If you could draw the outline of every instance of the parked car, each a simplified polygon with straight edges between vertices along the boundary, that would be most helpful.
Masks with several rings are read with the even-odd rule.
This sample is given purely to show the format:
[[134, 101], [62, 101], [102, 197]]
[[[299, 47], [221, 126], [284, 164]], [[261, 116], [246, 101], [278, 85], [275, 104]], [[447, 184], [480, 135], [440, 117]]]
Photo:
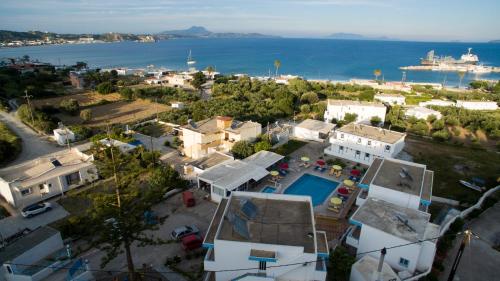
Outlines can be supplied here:
[[182, 247], [185, 251], [189, 251], [198, 249], [202, 247], [203, 241], [203, 240], [199, 235], [195, 234], [189, 234], [191, 235], [184, 236], [181, 241], [182, 241]]
[[190, 191], [186, 191], [182, 193], [182, 198], [185, 206], [187, 207], [191, 207], [195, 206], [195, 199], [193, 193]]
[[177, 228], [173, 230], [171, 234], [171, 238], [175, 240], [179, 240], [183, 237], [192, 234], [197, 234], [199, 233], [199, 229], [194, 225], [190, 225], [192, 226], [182, 226]]
[[49, 211], [52, 209], [52, 205], [51, 204], [46, 202], [42, 202], [42, 203], [33, 204], [26, 207], [22, 209], [21, 213], [23, 217], [28, 218], [32, 217], [39, 214]]

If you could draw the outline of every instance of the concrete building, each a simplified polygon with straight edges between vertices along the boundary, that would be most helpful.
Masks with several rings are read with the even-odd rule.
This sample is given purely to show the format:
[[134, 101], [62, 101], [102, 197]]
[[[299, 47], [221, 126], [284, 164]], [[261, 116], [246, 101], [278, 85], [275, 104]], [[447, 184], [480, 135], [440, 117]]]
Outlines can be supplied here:
[[258, 183], [269, 174], [268, 168], [275, 164], [284, 158], [284, 156], [268, 151], [260, 151], [242, 160], [238, 160], [226, 161], [207, 170], [198, 176], [198, 188], [210, 191], [210, 197], [212, 201], [219, 202], [224, 198], [228, 198], [233, 191], [245, 191]]
[[434, 99], [431, 100], [423, 102], [419, 102], [419, 104], [417, 104], [421, 107], [434, 106], [443, 106], [441, 107], [455, 106], [455, 102], [446, 100]]
[[15, 281], [27, 281], [52, 280], [51, 275], [58, 270], [64, 267], [69, 267], [73, 269], [69, 271], [66, 281], [78, 281], [94, 280], [92, 273], [88, 270], [88, 266], [80, 260], [72, 264], [71, 257], [71, 249], [63, 244], [60, 232], [52, 228], [45, 226], [35, 230], [8, 244], [0, 250], [0, 280]]
[[306, 119], [299, 124], [294, 127], [294, 137], [299, 139], [316, 141], [320, 142], [324, 142], [328, 137], [335, 126], [334, 124], [328, 123], [321, 121], [310, 119]]
[[[227, 281], [232, 280], [253, 280], [257, 281], [274, 280], [312, 280], [323, 281], [326, 277], [326, 265], [324, 261], [328, 259], [329, 251], [325, 232], [316, 229], [312, 203], [310, 197], [292, 195], [244, 192], [234, 192], [231, 197], [223, 199], [220, 203], [212, 220], [202, 245], [208, 249], [204, 262], [204, 267], [206, 274], [203, 280]], [[230, 270], [236, 268], [246, 270], [236, 271]]]
[[185, 87], [189, 88], [192, 87], [191, 82], [193, 79], [191, 75], [185, 74], [172, 74], [165, 77], [169, 84], [175, 87]]
[[347, 244], [357, 249], [357, 259], [368, 255], [378, 260], [380, 256], [380, 249], [387, 248], [387, 252], [384, 261], [397, 273], [399, 278], [403, 280], [417, 280], [430, 272], [436, 251], [436, 244], [439, 233], [439, 226], [429, 222], [431, 214], [411, 208], [407, 208], [378, 198], [368, 198], [364, 204], [352, 215], [348, 222], [355, 226], [349, 233], [346, 240]]
[[214, 118], [204, 120], [197, 122], [192, 122], [182, 127], [182, 131], [183, 151], [185, 155], [191, 158], [196, 159], [203, 157], [215, 151], [227, 152], [231, 149], [235, 142], [242, 141], [253, 141], [262, 133], [262, 128], [260, 124], [255, 122], [249, 121], [241, 122], [229, 117], [218, 116]]
[[78, 149], [72, 148], [71, 151], [66, 150], [57, 154], [45, 156], [26, 162], [0, 170], [0, 193], [8, 203], [19, 208], [42, 201], [84, 184], [98, 179], [97, 169], [93, 163], [93, 157], [80, 152]]
[[60, 128], [53, 130], [53, 132], [54, 136], [53, 137], [56, 142], [60, 145], [63, 146], [68, 144], [68, 142], [70, 143], [75, 141], [75, 135], [70, 129], [64, 128]]
[[497, 110], [498, 108], [497, 102], [489, 101], [473, 101], [457, 100], [456, 105], [458, 107], [470, 110]]
[[378, 100], [378, 101], [392, 105], [405, 105], [405, 96], [398, 94], [391, 94], [379, 93], [374, 96], [374, 99]]
[[336, 157], [342, 158], [367, 165], [371, 164], [376, 157], [388, 157], [393, 158], [401, 152], [404, 147], [406, 134], [398, 132], [361, 124], [350, 123], [335, 131], [330, 138], [331, 145], [324, 150], [324, 153]]
[[382, 123], [385, 122], [386, 108], [383, 104], [379, 103], [366, 102], [345, 100], [334, 100], [328, 99], [327, 109], [324, 114], [324, 118], [326, 123], [331, 123], [334, 119], [339, 121], [344, 119], [346, 113], [352, 114], [356, 114], [357, 118], [355, 122], [369, 124], [371, 119], [376, 116], [379, 117]]
[[370, 197], [381, 199], [406, 208], [415, 209], [426, 211], [431, 202], [433, 182], [433, 171], [428, 170], [425, 165], [415, 163], [402, 160], [387, 158], [376, 158], [373, 162], [358, 185], [363, 191], [359, 193], [356, 203], [358, 206], [363, 204]]
[[352, 265], [349, 281], [402, 281], [399, 277], [389, 265], [385, 262], [382, 263], [382, 267], [379, 273], [379, 263], [380, 261], [369, 255], [365, 255]]
[[193, 161], [189, 163], [184, 166], [184, 171], [185, 175], [197, 176], [217, 165], [233, 161], [234, 159], [233, 157], [224, 153], [218, 152], [217, 151], [208, 155]]
[[442, 118], [442, 114], [438, 111], [423, 107], [417, 106], [419, 107], [411, 107], [405, 110], [405, 116], [408, 117], [412, 116], [418, 119], [422, 119], [427, 120], [428, 116], [434, 115], [437, 119], [441, 119]]

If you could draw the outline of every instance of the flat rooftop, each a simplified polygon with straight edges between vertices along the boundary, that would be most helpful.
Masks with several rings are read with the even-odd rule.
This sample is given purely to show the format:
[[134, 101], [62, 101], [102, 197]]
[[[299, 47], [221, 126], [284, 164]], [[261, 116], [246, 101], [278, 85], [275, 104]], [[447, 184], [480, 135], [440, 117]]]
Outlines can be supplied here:
[[[369, 184], [367, 182], [371, 179], [370, 183], [379, 186], [414, 195], [420, 196], [427, 192], [429, 197], [432, 189], [432, 180], [426, 177], [432, 177], [434, 173], [424, 173], [427, 171], [425, 165], [415, 163], [401, 160], [385, 158], [380, 161], [374, 162], [367, 172], [362, 181], [363, 184]], [[424, 181], [427, 189], [424, 190]], [[378, 167], [378, 170], [374, 171]]]
[[[0, 251], [0, 264], [14, 259], [19, 256], [28, 251], [42, 242], [55, 235], [60, 232], [50, 227], [45, 226], [37, 229], [31, 232], [17, 240], [8, 245]], [[58, 249], [48, 249], [50, 251], [54, 251]]]
[[216, 152], [215, 152], [192, 162], [189, 164], [197, 168], [204, 170], [206, 170], [224, 162], [229, 161], [234, 159], [230, 156], [222, 153]]
[[368, 197], [364, 204], [354, 213], [351, 219], [364, 225], [367, 225], [410, 242], [416, 242], [425, 239], [427, 229], [431, 215], [427, 213], [418, 210], [407, 208], [379, 199]]
[[313, 131], [317, 131], [324, 134], [328, 134], [335, 126], [335, 124], [330, 123], [326, 123], [323, 121], [316, 120], [310, 119], [306, 119], [296, 126], [297, 127], [307, 129]]
[[[277, 194], [258, 194], [258, 198], [250, 193], [247, 195], [240, 195], [243, 193], [234, 193], [231, 197], [219, 229], [216, 240], [223, 240], [266, 244], [296, 246], [303, 247], [305, 253], [315, 253], [315, 247], [313, 213], [312, 204], [309, 198], [303, 197], [306, 200], [299, 200], [298, 196]], [[244, 223], [241, 225], [248, 233], [247, 237], [243, 236], [235, 230], [237, 226], [229, 217], [237, 215], [242, 218]], [[241, 208], [246, 202], [250, 202], [255, 208], [255, 212], [252, 218], [247, 217]]]
[[365, 106], [376, 107], [385, 108], [385, 107], [382, 103], [368, 102], [363, 101], [345, 100], [338, 100], [328, 99], [328, 105], [337, 106]]
[[[363, 277], [364, 280], [367, 281], [375, 280], [376, 275], [377, 273], [379, 260], [369, 255], [365, 255], [352, 266], [352, 270], [359, 272]], [[399, 276], [395, 273], [393, 269], [384, 261], [382, 268], [381, 276], [382, 278], [377, 280], [384, 281], [393, 281], [400, 280]]]
[[223, 188], [230, 189], [235, 188], [248, 181], [252, 180], [258, 181], [270, 173], [265, 169], [265, 168], [248, 163], [241, 160], [234, 160], [229, 162], [223, 163], [208, 170], [200, 174], [198, 178], [206, 182]]
[[[244, 129], [254, 127], [261, 126], [259, 123], [250, 121], [241, 121], [235, 120], [230, 117], [219, 116], [209, 119], [207, 119], [196, 122], [191, 122], [181, 128], [187, 129], [204, 134], [209, 134], [216, 133], [224, 131], [227, 131], [235, 133], [240, 133]], [[217, 119], [227, 121], [231, 121], [231, 125], [224, 129], [217, 126]]]
[[407, 109], [406, 112], [406, 114], [413, 114], [419, 112], [417, 113], [432, 114], [440, 114], [440, 112], [432, 109], [430, 109], [426, 107], [416, 106], [417, 107], [412, 107]]
[[74, 148], [70, 151], [66, 150], [58, 153], [45, 156], [13, 166], [6, 168], [0, 170], [0, 178], [1, 178], [8, 182], [19, 181], [21, 186], [29, 186], [54, 177], [78, 170], [84, 167], [92, 165], [92, 157], [82, 153]]
[[281, 155], [273, 152], [262, 150], [244, 159], [243, 161], [250, 164], [265, 168], [267, 168], [273, 165], [278, 162], [284, 158], [285, 157]]
[[398, 142], [400, 140], [405, 138], [406, 135], [407, 134], [371, 126], [360, 124], [350, 123], [337, 130], [337, 131], [362, 137], [380, 141], [391, 144]]

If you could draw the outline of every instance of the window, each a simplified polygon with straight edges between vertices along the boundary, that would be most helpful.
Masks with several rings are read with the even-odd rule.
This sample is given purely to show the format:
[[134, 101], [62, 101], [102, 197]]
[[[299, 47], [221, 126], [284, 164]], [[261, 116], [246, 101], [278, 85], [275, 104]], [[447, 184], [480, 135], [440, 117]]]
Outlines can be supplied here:
[[65, 176], [67, 184], [69, 185], [78, 184], [80, 183], [80, 176], [79, 172], [75, 172], [71, 174]]
[[341, 134], [340, 137], [342, 139], [344, 139], [344, 134]]
[[225, 193], [225, 189], [219, 188], [214, 186], [213, 189], [213, 193], [218, 195], [224, 197]]
[[409, 264], [409, 260], [406, 259], [401, 257], [399, 261], [399, 265], [403, 266], [404, 267], [408, 268]]
[[259, 261], [259, 270], [265, 271], [266, 269], [266, 262], [264, 261]]
[[24, 196], [31, 194], [32, 191], [31, 188], [29, 188], [21, 190], [21, 195]]
[[371, 143], [371, 140], [369, 140], [368, 142], [367, 140], [367, 145], [369, 145], [370, 147]]
[[370, 156], [370, 154], [369, 153], [365, 153], [365, 158], [369, 158]]
[[358, 138], [357, 143], [361, 143], [361, 138]]
[[391, 147], [390, 145], [386, 145], [385, 148], [386, 151], [390, 151]]
[[360, 155], [360, 151], [358, 149], [356, 152], [356, 155]]

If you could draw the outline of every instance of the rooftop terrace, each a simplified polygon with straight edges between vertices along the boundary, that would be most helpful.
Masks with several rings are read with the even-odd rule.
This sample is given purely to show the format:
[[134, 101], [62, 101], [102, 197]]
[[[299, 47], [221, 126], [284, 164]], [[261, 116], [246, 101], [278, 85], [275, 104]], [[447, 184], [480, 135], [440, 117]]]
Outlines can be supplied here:
[[406, 134], [377, 127], [370, 126], [359, 124], [351, 123], [344, 126], [336, 131], [354, 135], [362, 137], [376, 140], [391, 144], [395, 143], [400, 140], [405, 138]]

